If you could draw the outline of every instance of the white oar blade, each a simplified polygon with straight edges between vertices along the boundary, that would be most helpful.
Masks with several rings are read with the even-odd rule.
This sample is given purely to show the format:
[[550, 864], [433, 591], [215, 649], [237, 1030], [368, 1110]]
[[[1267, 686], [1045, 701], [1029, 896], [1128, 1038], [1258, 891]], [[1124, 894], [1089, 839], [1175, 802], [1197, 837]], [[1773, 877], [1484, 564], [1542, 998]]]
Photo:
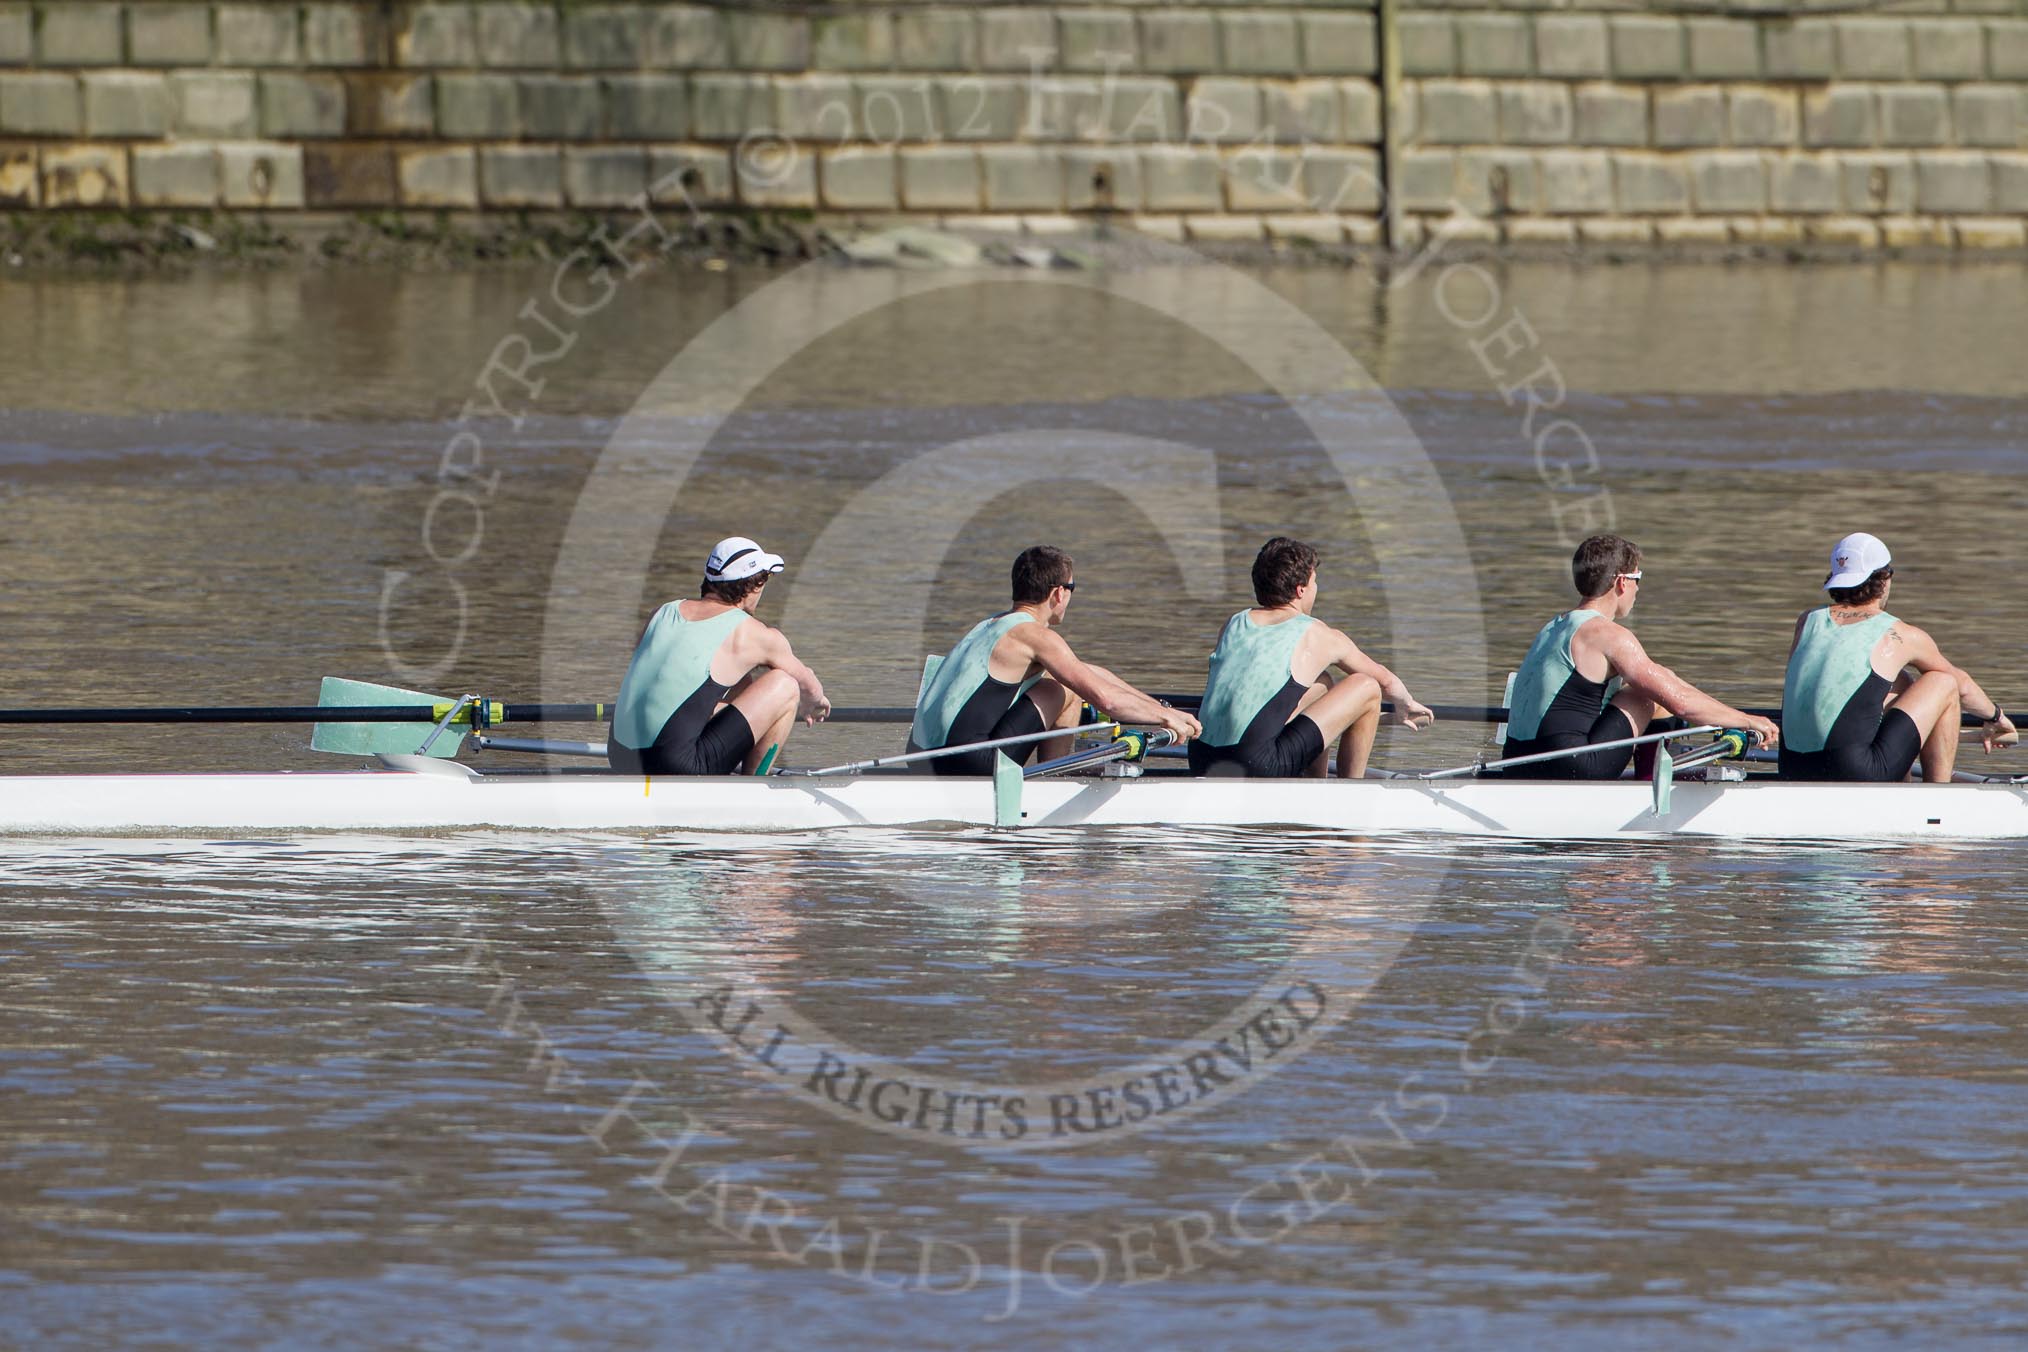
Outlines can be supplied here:
[[[381, 723], [332, 722], [313, 725], [312, 750], [357, 756], [413, 755], [434, 729], [435, 720], [423, 722]], [[321, 681], [319, 707], [399, 706], [418, 705], [440, 706], [440, 713], [447, 712], [453, 701], [429, 693], [328, 676]], [[470, 725], [462, 722], [447, 729], [430, 748], [430, 757], [454, 758]]]

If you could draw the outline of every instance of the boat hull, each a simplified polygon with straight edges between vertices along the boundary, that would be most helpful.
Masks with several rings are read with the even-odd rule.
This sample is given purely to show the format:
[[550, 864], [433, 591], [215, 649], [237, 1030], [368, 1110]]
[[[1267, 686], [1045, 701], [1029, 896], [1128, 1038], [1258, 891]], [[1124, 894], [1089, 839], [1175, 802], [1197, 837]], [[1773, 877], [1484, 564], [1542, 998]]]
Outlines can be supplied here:
[[[84, 775], [0, 778], [0, 834], [17, 836], [334, 831], [409, 832], [470, 829], [598, 831], [794, 831], [859, 826], [993, 825], [996, 818], [992, 781], [906, 776], [653, 779], [612, 775], [480, 774], [440, 761], [427, 770], [221, 774]], [[1505, 783], [1487, 780], [1244, 781], [1151, 776], [1138, 779], [1043, 779], [1023, 785], [1021, 825], [1031, 827], [1142, 826], [1282, 826], [1368, 836], [1410, 833], [1548, 840], [1639, 839], [1688, 836], [1746, 840], [1967, 840], [2028, 838], [2028, 785], [1801, 785], [1772, 782], [1676, 784], [1666, 815], [1655, 815], [1650, 787], [1641, 783]]]

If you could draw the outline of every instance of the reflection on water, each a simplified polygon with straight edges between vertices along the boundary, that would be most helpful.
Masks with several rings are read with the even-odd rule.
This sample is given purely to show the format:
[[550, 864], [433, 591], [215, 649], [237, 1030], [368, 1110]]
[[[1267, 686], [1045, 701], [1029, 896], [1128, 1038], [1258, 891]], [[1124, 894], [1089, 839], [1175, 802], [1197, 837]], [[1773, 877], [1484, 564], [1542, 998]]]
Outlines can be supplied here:
[[[2020, 1322], [2023, 901], [2015, 849], [1524, 848], [1154, 832], [854, 833], [795, 839], [13, 842], [0, 853], [0, 1341], [432, 1344], [808, 1340], [944, 1345], [1202, 1342], [1240, 1316], [1294, 1347], [1423, 1346], [1468, 1339], [1597, 1346], [1976, 1338]], [[538, 277], [496, 273], [8, 282], [0, 293], [0, 541], [9, 576], [9, 705], [308, 701], [325, 672], [373, 679], [452, 650], [441, 689], [534, 694], [552, 569], [572, 503], [622, 414], [682, 344], [766, 278], [653, 278], [591, 324], [521, 425], [486, 428], [489, 469], [469, 555], [441, 566], [424, 537], [450, 422]], [[919, 654], [1002, 602], [1005, 560], [1045, 535], [1078, 556], [1077, 648], [1153, 688], [1190, 690], [1260, 538], [1286, 531], [1324, 547], [1323, 608], [1433, 701], [1486, 701], [1545, 613], [1565, 603], [1559, 498], [1432, 272], [1389, 292], [1363, 272], [1267, 271], [1260, 280], [1300, 304], [1375, 374], [1436, 464], [1477, 572], [1477, 598], [1456, 594], [1417, 514], [1362, 524], [1384, 471], [1357, 461], [1387, 408], [1374, 393], [1326, 391], [1304, 409], [1353, 451], [1349, 479], [1215, 342], [1085, 291], [986, 285], [883, 311], [811, 347], [719, 431], [664, 527], [647, 594], [687, 592], [701, 541], [751, 531], [797, 562], [852, 495], [941, 445], [1038, 432], [1072, 454], [1131, 435], [1209, 452], [1216, 510], [1182, 522], [1133, 455], [993, 500], [952, 550], [798, 597], [793, 567], [767, 601], [842, 703], [906, 703]], [[1735, 702], [1772, 700], [1794, 612], [1814, 602], [1827, 542], [1864, 526], [1897, 549], [1897, 603], [2006, 699], [2028, 614], [2010, 522], [2024, 509], [2021, 269], [1996, 267], [1502, 269], [1503, 302], [1526, 313], [1599, 457], [1582, 482], [1648, 550], [1639, 628], [1654, 655]], [[5, 730], [10, 770], [309, 766], [303, 729]], [[937, 1088], [1024, 1087], [1081, 1086], [1072, 1148], [1001, 1148], [948, 1134], [866, 1121], [882, 1067], [910, 1121], [942, 1124]], [[1189, 1055], [1210, 1056], [1203, 1104], [1114, 1130], [1133, 1102], [1089, 1093], [1137, 1066], [1180, 1063], [1170, 1095], [1197, 1092]], [[927, 579], [922, 645], [870, 653], [858, 617]], [[892, 750], [897, 729], [824, 727], [791, 744], [803, 764]], [[868, 1069], [783, 1076], [760, 1062], [777, 1026]], [[1322, 960], [1345, 1013], [1306, 1041], [1291, 965]], [[1385, 740], [1381, 763], [1464, 762], [1483, 727]], [[890, 532], [904, 547], [969, 486], [925, 477]], [[1482, 623], [1494, 669], [1465, 672], [1466, 633]], [[389, 575], [436, 579], [384, 610]]]

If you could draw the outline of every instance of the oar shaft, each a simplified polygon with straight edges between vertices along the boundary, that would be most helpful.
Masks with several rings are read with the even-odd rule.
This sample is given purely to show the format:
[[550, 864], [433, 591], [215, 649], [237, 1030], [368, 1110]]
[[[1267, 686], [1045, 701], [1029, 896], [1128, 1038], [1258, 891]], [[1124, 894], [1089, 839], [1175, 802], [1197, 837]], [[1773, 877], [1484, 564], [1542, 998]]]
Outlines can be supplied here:
[[1635, 747], [1645, 744], [1708, 732], [1723, 731], [1716, 725], [1702, 725], [1677, 731], [1663, 732], [1486, 762], [1420, 775], [1418, 779], [1431, 780], [1476, 775], [1484, 771], [1521, 766], [1563, 759], [1599, 751]]
[[789, 772], [810, 777], [826, 777], [926, 761], [965, 753], [1023, 745], [1072, 735], [1076, 732], [1103, 731], [1120, 727], [1115, 722], [1082, 725], [1076, 729], [1052, 728], [1034, 733], [901, 754], [806, 771]]
[[[440, 704], [372, 706], [193, 706], [0, 709], [0, 724], [30, 725], [133, 724], [430, 723], [440, 721], [450, 701]], [[614, 711], [610, 703], [531, 703], [503, 705], [497, 722], [605, 722]], [[836, 707], [827, 721], [843, 723], [907, 723], [914, 718], [912, 707]], [[470, 723], [469, 711], [457, 718], [456, 725]]]

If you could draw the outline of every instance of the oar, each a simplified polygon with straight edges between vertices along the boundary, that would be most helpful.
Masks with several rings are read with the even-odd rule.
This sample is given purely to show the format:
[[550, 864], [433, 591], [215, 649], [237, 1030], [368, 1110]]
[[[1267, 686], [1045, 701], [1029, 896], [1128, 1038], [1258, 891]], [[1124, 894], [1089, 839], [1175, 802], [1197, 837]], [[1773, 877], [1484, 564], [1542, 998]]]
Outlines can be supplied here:
[[1635, 737], [1485, 762], [1478, 762], [1442, 771], [1428, 772], [1415, 776], [1421, 780], [1433, 780], [1479, 774], [1485, 771], [1552, 761], [1604, 750], [1632, 747], [1709, 732], [1724, 731], [1717, 725], [1701, 725], [1680, 730], [1654, 733]]
[[1120, 726], [1115, 723], [1085, 724], [1075, 729], [1047, 729], [1040, 732], [872, 759], [810, 770], [784, 770], [783, 775], [813, 777], [827, 777], [931, 760], [957, 754], [1016, 746], [1073, 735], [1078, 732], [1114, 730]]
[[1024, 778], [1038, 778], [1079, 769], [1086, 769], [1119, 760], [1139, 761], [1149, 754], [1170, 746], [1175, 741], [1175, 734], [1166, 728], [1149, 732], [1118, 730], [1114, 740], [1029, 767], [1024, 772]]

